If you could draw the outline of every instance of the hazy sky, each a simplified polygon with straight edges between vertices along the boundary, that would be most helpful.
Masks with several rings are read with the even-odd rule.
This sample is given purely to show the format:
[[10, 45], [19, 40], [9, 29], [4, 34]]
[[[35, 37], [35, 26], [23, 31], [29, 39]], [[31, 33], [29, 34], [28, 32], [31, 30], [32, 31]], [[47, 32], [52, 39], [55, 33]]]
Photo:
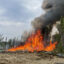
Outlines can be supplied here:
[[41, 12], [42, 14], [43, 12], [41, 8], [42, 0], [0, 0], [0, 34], [3, 34], [4, 37], [12, 38], [15, 37], [21, 38], [20, 37], [24, 30], [29, 30], [30, 28], [30, 23], [36, 16], [40, 16]]

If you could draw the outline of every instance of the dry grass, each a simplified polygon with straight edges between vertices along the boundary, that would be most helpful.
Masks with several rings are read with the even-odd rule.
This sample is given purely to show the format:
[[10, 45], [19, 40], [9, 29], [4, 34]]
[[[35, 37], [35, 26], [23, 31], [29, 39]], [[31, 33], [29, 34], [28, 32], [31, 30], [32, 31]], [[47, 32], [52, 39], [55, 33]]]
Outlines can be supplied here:
[[40, 53], [0, 53], [0, 64], [55, 64], [59, 63], [57, 64], [61, 63], [59, 64], [63, 63], [64, 64], [64, 59], [62, 58], [58, 58], [54, 56], [50, 55], [47, 55], [43, 53], [42, 54]]

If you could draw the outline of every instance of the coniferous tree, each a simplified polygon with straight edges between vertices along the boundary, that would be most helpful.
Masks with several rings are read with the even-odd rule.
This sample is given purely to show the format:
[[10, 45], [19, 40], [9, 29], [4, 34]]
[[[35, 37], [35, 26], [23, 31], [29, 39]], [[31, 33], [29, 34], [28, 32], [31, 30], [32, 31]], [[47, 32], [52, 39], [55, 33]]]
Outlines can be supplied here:
[[64, 17], [61, 17], [61, 18], [60, 22], [61, 20], [60, 24], [57, 25], [58, 31], [59, 29], [59, 34], [57, 34], [53, 37], [56, 39], [54, 40], [58, 42], [57, 47], [55, 51], [58, 53], [64, 53]]

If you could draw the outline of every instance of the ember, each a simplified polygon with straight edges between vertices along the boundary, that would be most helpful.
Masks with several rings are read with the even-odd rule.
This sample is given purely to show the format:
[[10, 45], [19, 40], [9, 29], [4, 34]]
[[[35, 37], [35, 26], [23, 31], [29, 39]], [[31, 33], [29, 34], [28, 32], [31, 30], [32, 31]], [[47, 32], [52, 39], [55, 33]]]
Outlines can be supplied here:
[[8, 51], [14, 51], [12, 52], [17, 51], [27, 51], [31, 52], [38, 51], [36, 52], [43, 51], [49, 51], [47, 52], [52, 51], [56, 48], [56, 46], [57, 42], [52, 43], [51, 40], [48, 46], [47, 44], [45, 47], [46, 42], [44, 40], [43, 34], [42, 36], [40, 29], [39, 31], [38, 29], [36, 33], [31, 35], [25, 43], [24, 45], [19, 46], [15, 48], [8, 49]]

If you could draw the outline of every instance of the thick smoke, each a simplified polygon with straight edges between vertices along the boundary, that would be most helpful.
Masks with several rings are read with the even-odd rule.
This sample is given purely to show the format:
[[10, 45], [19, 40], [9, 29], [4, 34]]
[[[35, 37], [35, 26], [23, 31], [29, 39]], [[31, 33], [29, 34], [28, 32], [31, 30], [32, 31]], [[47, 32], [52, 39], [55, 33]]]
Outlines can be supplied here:
[[43, 4], [42, 5], [43, 10], [44, 9], [46, 13], [42, 15], [41, 16], [34, 19], [34, 21], [32, 21], [32, 24], [35, 29], [41, 29], [46, 26], [50, 24], [52, 24], [59, 20], [60, 20], [61, 16], [64, 16], [64, 0], [44, 0]]
[[[52, 28], [52, 23], [53, 25], [56, 21], [60, 20], [61, 16], [64, 16], [64, 0], [44, 0], [44, 2], [42, 4], [42, 9], [45, 10], [46, 13], [41, 15], [41, 16], [34, 19], [34, 21], [32, 21], [32, 26], [33, 26], [35, 30], [40, 29], [41, 29], [42, 33], [44, 34], [45, 38], [46, 39]], [[24, 33], [23, 36], [23, 41], [27, 41], [25, 40], [29, 37], [30, 33], [27, 33], [29, 34], [24, 36]], [[45, 26], [50, 25], [49, 28], [50, 26], [49, 30], [48, 27]]]

